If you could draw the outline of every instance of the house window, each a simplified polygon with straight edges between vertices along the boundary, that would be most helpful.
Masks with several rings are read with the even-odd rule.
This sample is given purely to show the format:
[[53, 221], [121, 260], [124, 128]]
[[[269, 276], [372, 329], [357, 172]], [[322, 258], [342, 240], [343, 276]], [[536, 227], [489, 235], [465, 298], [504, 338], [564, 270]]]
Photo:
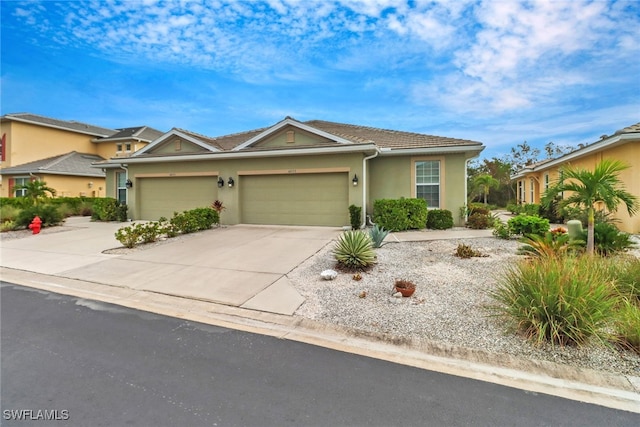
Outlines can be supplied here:
[[126, 185], [126, 172], [116, 172], [116, 197], [119, 204], [126, 204], [127, 201], [126, 196], [127, 192]]
[[530, 179], [530, 202], [532, 203], [536, 202], [534, 200], [534, 180], [532, 179]]
[[121, 143], [117, 143], [116, 146], [116, 151], [118, 152], [122, 152], [123, 145]]
[[520, 203], [524, 203], [526, 202], [524, 198], [524, 182], [523, 180], [519, 180], [518, 183], [518, 202]]
[[440, 161], [436, 160], [430, 160], [428, 161], [418, 161], [415, 163], [416, 183], [416, 197], [426, 199], [428, 208], [440, 208]]
[[125, 150], [128, 152], [132, 151], [131, 150], [131, 143], [127, 143], [126, 145], [125, 143]]
[[[20, 186], [28, 184], [30, 182], [30, 178], [28, 177], [16, 177], [14, 180], [14, 187], [16, 186]], [[26, 196], [27, 189], [18, 189], [16, 190], [15, 191], [15, 197], [21, 197]]]

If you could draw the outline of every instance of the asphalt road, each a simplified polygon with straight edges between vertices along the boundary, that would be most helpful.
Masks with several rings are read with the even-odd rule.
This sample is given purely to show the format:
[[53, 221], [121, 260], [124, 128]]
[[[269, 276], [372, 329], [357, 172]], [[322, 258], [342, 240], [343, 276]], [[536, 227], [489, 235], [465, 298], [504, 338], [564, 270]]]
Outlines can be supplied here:
[[[299, 343], [156, 315], [98, 302], [69, 297], [2, 283], [1, 296], [1, 405], [3, 426], [55, 425], [92, 426], [505, 426], [640, 426], [640, 415], [523, 391], [493, 384], [442, 374]], [[41, 421], [46, 417], [57, 417], [59, 421]], [[15, 421], [17, 416], [28, 417], [27, 421]]]

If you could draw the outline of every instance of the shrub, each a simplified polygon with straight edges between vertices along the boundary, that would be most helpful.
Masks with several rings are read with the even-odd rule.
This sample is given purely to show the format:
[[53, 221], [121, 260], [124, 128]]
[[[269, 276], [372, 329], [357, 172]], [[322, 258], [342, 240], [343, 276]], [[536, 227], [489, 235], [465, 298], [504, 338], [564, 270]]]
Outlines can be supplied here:
[[18, 228], [17, 224], [13, 221], [9, 220], [3, 220], [0, 224], [0, 232], [4, 232], [16, 230]]
[[508, 226], [502, 221], [500, 219], [496, 219], [495, 221], [494, 219], [494, 229], [492, 233], [495, 237], [503, 239], [508, 239], [511, 237], [511, 233]]
[[507, 211], [508, 211], [512, 214], [516, 215], [521, 213], [523, 212], [522, 205], [515, 203], [508, 203], [506, 207]]
[[490, 209], [484, 205], [479, 203], [470, 203], [467, 208], [469, 216], [473, 215], [477, 213], [485, 215], [489, 215], [490, 213]]
[[140, 232], [140, 238], [143, 243], [151, 243], [157, 241], [163, 231], [161, 226], [159, 222], [149, 222], [144, 224], [140, 223], [136, 224], [136, 227], [138, 227]]
[[491, 216], [489, 214], [485, 214], [478, 212], [471, 214], [468, 218], [466, 225], [468, 228], [477, 229], [486, 229], [491, 227], [493, 221]]
[[360, 269], [368, 267], [375, 263], [376, 257], [371, 238], [365, 233], [359, 230], [344, 232], [338, 239], [335, 247], [333, 251], [334, 256], [339, 265], [351, 269]]
[[124, 246], [128, 248], [133, 248], [140, 241], [142, 230], [139, 226], [141, 224], [132, 224], [132, 225], [124, 227], [118, 229], [115, 234], [115, 238]]
[[17, 218], [20, 212], [20, 208], [16, 206], [10, 204], [6, 205], [3, 204], [0, 208], [0, 220], [4, 222], [5, 221], [15, 221]]
[[350, 205], [348, 209], [349, 209], [350, 219], [351, 228], [354, 230], [360, 229], [361, 225], [361, 220], [362, 208], [354, 205]]
[[619, 344], [640, 354], [640, 306], [638, 306], [636, 302], [624, 298], [616, 314], [614, 325], [616, 339]]
[[494, 314], [504, 319], [510, 327], [523, 334], [526, 338], [538, 343], [545, 342], [562, 345], [581, 345], [593, 337], [602, 341], [609, 337], [604, 328], [613, 317], [616, 300], [611, 294], [612, 282], [603, 263], [593, 261], [593, 257], [581, 256], [579, 257], [545, 257], [518, 263], [507, 270], [499, 280], [498, 286], [490, 295], [496, 304], [491, 307]]
[[425, 199], [410, 199], [403, 198], [399, 199], [381, 199], [374, 201], [374, 221], [381, 226], [390, 231], [402, 231], [410, 229], [423, 229], [426, 225], [428, 214], [427, 205]]
[[[600, 255], [607, 256], [617, 253], [623, 252], [634, 246], [629, 234], [619, 231], [615, 225], [605, 222], [596, 223], [594, 227], [594, 239], [595, 249]], [[582, 238], [586, 243], [587, 237], [587, 231], [584, 229]]]
[[92, 216], [92, 220], [103, 221], [118, 221], [123, 222], [127, 221], [127, 206], [124, 204], [119, 204], [117, 200], [113, 198], [96, 198], [93, 203]]
[[454, 255], [461, 258], [482, 257], [486, 256], [479, 251], [474, 249], [467, 245], [463, 244], [459, 244]]
[[33, 220], [36, 215], [41, 219], [43, 227], [48, 226], [60, 225], [63, 221], [63, 217], [57, 209], [56, 207], [50, 204], [43, 204], [26, 207], [21, 211], [15, 221], [17, 227], [27, 227]]
[[541, 217], [522, 214], [508, 220], [508, 227], [513, 234], [518, 234], [524, 236], [534, 234], [544, 236], [549, 229], [550, 228], [548, 219], [540, 218]]
[[197, 208], [179, 213], [175, 212], [173, 217], [171, 218], [169, 226], [171, 227], [172, 232], [186, 234], [208, 229], [212, 227], [212, 225], [219, 223], [219, 214], [213, 209], [209, 207], [204, 208]]
[[453, 219], [452, 212], [448, 210], [437, 209], [429, 211], [426, 224], [427, 228], [441, 230], [448, 229], [453, 227]]
[[386, 237], [390, 232], [381, 227], [376, 224], [373, 228], [370, 229], [369, 234], [374, 248], [380, 248], [384, 244], [383, 242]]
[[570, 238], [569, 234], [550, 231], [543, 236], [533, 234], [525, 236], [521, 241], [524, 245], [518, 249], [518, 254], [527, 255], [537, 257], [558, 257], [567, 255], [570, 250], [574, 250], [579, 248], [581, 245]]
[[539, 216], [540, 212], [540, 205], [538, 204], [526, 204], [522, 206], [522, 211], [525, 215], [534, 216]]
[[540, 206], [538, 215], [549, 220], [550, 223], [564, 223], [564, 218], [562, 214], [562, 210], [560, 208], [560, 201], [562, 200], [560, 196], [556, 196], [551, 202], [548, 206]]

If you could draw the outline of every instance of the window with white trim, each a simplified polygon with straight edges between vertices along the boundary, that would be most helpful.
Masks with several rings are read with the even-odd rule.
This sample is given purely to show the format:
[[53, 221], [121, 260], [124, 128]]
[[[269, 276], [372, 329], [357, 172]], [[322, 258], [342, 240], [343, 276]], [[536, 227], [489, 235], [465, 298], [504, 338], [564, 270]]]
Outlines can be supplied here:
[[[28, 177], [17, 177], [15, 178], [14, 179], [14, 187], [16, 186], [20, 186], [28, 184], [30, 182], [30, 178]], [[26, 196], [27, 190], [23, 188], [24, 189], [16, 189], [14, 193], [15, 193], [15, 197], [21, 197]]]
[[127, 202], [126, 193], [127, 195], [126, 180], [126, 172], [116, 172], [116, 197], [119, 204], [126, 204]]
[[545, 193], [549, 188], [550, 184], [550, 180], [549, 175], [548, 173], [544, 175], [544, 185]]
[[416, 197], [426, 199], [428, 208], [440, 209], [440, 160], [426, 160], [415, 162]]
[[534, 180], [532, 179], [530, 179], [530, 203], [534, 203]]

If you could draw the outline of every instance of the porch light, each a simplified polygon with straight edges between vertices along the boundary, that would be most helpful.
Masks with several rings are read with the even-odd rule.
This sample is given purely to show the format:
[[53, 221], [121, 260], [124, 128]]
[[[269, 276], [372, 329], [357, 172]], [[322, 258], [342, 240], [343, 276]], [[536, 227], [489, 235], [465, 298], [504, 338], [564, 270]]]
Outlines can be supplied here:
[[232, 177], [229, 177], [228, 181], [228, 185], [230, 188], [233, 187], [235, 182], [234, 181]]
[[93, 184], [94, 186], [93, 182], [88, 182], [88, 187], [89, 189], [93, 188]]
[[131, 189], [133, 186], [133, 182], [129, 179], [127, 179], [125, 185], [127, 189]]
[[358, 184], [358, 180], [359, 182], [357, 175], [358, 174], [354, 174], [354, 176], [352, 180], [353, 186], [357, 186]]
[[221, 177], [219, 177], [217, 183], [218, 187], [221, 188], [224, 186], [224, 179]]

